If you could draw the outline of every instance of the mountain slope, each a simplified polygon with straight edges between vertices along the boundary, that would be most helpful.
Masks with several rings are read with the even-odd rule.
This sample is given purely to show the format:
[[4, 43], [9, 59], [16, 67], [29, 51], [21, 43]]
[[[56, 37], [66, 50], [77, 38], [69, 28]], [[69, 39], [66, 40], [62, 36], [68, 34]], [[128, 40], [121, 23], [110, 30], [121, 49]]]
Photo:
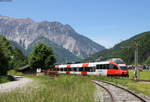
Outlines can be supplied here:
[[58, 22], [50, 22], [46, 21], [40, 22], [36, 22], [31, 19], [27, 18], [28, 19], [16, 19], [16, 18], [0, 16], [0, 34], [1, 34], [7, 37], [8, 39], [18, 43], [19, 44], [26, 49], [28, 49], [29, 45], [33, 43], [34, 40], [41, 36], [48, 39], [50, 41], [68, 50], [77, 56], [81, 58], [84, 58], [89, 56], [99, 51], [101, 51], [106, 48], [94, 42], [86, 37], [81, 35], [74, 30], [70, 25], [65, 25]]
[[81, 59], [76, 56], [64, 48], [60, 46], [59, 46], [56, 44], [48, 40], [49, 39], [42, 37], [40, 37], [38, 38], [32, 42], [29, 46], [27, 50], [27, 54], [31, 54], [30, 53], [32, 50], [33, 46], [39, 43], [46, 43], [46, 44], [51, 46], [54, 52], [55, 58], [56, 56], [57, 63], [67, 63], [68, 61], [68, 63], [80, 61]]
[[25, 57], [26, 55], [27, 57], [27, 53], [23, 46], [22, 46], [16, 42], [14, 41], [10, 41], [11, 46], [15, 47], [13, 48], [19, 48], [17, 49], [21, 50], [21, 51]]
[[112, 48], [110, 49], [104, 50], [101, 52], [99, 52], [95, 54], [91, 57], [87, 58], [87, 60], [93, 60], [97, 59], [101, 57], [103, 59], [105, 59], [113, 57], [119, 57], [125, 60], [127, 64], [128, 63], [129, 64], [134, 63], [134, 55], [135, 45], [135, 41], [137, 41], [139, 45], [139, 59], [138, 59], [140, 63], [142, 63], [146, 60], [149, 55], [150, 57], [150, 32], [145, 32], [140, 34], [139, 34], [131, 38], [120, 43], [116, 45]]

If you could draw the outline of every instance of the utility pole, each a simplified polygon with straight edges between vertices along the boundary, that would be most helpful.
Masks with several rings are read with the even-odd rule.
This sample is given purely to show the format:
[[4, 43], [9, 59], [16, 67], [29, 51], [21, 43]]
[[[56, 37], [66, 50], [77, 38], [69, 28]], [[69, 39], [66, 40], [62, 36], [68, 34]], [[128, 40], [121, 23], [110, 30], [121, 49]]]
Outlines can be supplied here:
[[134, 52], [134, 62], [135, 66], [134, 75], [135, 80], [141, 79], [140, 78], [140, 71], [138, 67], [138, 51], [139, 53], [138, 49], [139, 45], [137, 40], [135, 40], [134, 45], [134, 47], [130, 46], [124, 47], [121, 48], [134, 48], [135, 49]]
[[138, 49], [139, 45], [137, 41], [135, 41], [135, 71], [134, 76], [135, 74], [135, 80], [138, 80], [140, 77], [140, 75], [138, 67]]

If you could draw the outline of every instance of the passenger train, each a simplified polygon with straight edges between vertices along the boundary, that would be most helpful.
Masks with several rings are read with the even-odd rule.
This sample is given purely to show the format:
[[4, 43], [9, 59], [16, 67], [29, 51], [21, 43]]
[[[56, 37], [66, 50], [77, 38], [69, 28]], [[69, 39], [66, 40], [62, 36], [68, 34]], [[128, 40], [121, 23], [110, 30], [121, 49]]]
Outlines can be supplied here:
[[59, 74], [73, 74], [88, 75], [94, 75], [109, 76], [119, 76], [128, 77], [128, 71], [126, 65], [123, 61], [122, 59], [118, 58], [112, 58], [114, 59], [110, 59], [105, 61], [98, 62], [82, 63], [72, 64], [56, 65], [55, 66], [52, 70], [52, 71], [56, 71]]

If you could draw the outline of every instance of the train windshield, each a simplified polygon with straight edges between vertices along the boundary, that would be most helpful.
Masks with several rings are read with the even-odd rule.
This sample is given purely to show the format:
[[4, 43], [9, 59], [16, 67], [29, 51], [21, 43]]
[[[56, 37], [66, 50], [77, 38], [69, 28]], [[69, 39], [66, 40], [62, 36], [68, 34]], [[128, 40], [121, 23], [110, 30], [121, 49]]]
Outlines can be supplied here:
[[119, 67], [123, 70], [127, 70], [127, 67], [125, 66], [121, 66]]

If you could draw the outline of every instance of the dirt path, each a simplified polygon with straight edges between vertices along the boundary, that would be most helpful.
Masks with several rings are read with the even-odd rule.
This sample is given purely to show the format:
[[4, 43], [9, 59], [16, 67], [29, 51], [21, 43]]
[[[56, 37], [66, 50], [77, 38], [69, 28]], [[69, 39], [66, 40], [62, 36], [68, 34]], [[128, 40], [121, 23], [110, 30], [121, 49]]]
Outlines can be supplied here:
[[30, 84], [33, 80], [29, 78], [22, 77], [18, 76], [14, 76], [17, 80], [18, 81], [7, 82], [9, 83], [0, 84], [0, 93], [7, 92], [13, 90], [17, 88], [20, 88], [28, 84], [29, 82]]

